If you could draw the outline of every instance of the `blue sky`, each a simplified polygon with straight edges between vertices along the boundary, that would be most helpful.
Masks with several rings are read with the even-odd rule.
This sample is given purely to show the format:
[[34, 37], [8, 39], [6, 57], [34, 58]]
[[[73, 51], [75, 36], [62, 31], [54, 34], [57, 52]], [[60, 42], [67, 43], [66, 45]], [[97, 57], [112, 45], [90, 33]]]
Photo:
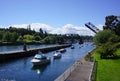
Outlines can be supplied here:
[[120, 15], [120, 7], [119, 9], [120, 0], [0, 0], [0, 26], [7, 26], [17, 24], [24, 24], [39, 23], [43, 23], [51, 26], [57, 28], [57, 27], [61, 27], [67, 24], [71, 24], [77, 26], [84, 26], [85, 23], [90, 21], [91, 22], [96, 25], [102, 24], [103, 26], [105, 22], [105, 16], [112, 15]]

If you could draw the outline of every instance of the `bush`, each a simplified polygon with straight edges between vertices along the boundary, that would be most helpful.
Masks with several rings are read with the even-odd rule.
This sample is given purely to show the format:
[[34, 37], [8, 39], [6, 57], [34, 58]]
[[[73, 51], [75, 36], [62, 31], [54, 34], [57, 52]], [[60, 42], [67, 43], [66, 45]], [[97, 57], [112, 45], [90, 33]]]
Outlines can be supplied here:
[[95, 35], [94, 39], [93, 39], [96, 45], [101, 45], [107, 43], [111, 37], [114, 38], [116, 36], [115, 33], [110, 30], [104, 30], [99, 32]]
[[110, 42], [107, 43], [102, 45], [97, 49], [98, 54], [99, 52], [102, 59], [106, 58], [104, 59], [111, 58], [116, 58], [117, 56], [115, 53], [120, 46], [120, 43], [116, 43], [114, 44]]

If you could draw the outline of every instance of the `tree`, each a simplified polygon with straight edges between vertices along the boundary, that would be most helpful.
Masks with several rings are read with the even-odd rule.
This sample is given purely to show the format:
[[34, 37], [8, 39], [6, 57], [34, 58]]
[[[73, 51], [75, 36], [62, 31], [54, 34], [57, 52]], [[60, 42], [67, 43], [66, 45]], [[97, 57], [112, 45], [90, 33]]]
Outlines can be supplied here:
[[42, 38], [46, 37], [44, 35], [44, 33], [41, 27], [39, 30], [39, 34], [41, 38]]
[[4, 32], [2, 31], [0, 31], [0, 43], [2, 41], [3, 35]]
[[51, 44], [57, 43], [56, 42], [56, 37], [54, 36], [49, 36], [45, 37], [42, 41], [42, 43]]
[[46, 30], [44, 36], [47, 37], [48, 36], [48, 32], [47, 34]]
[[113, 31], [118, 35], [120, 36], [120, 31], [119, 33], [120, 29], [120, 17], [119, 16], [109, 15], [111, 16], [106, 16], [105, 21], [106, 19], [105, 24], [105, 26], [103, 26], [104, 30], [109, 29]]
[[42, 35], [43, 33], [43, 31], [41, 27], [39, 30], [39, 31]]
[[12, 34], [10, 32], [6, 32], [3, 36], [3, 41], [6, 42], [11, 42]]
[[17, 40], [17, 42], [23, 42], [23, 37], [21, 36], [19, 36]]
[[118, 42], [120, 41], [120, 37], [113, 32], [114, 31], [108, 30], [104, 30], [99, 32], [98, 32], [94, 38], [94, 41], [96, 45], [99, 45], [98, 49], [98, 53], [100, 53], [101, 58], [115, 58], [116, 57], [115, 52], [120, 46], [120, 44]]
[[101, 58], [104, 59], [116, 58], [118, 56], [114, 53], [116, 52], [119, 47], [120, 49], [120, 44], [118, 43], [114, 43], [108, 42], [100, 46], [99, 47], [97, 50], [100, 55]]
[[11, 42], [16, 42], [19, 36], [18, 35], [16, 32], [12, 32], [14, 33], [11, 33]]
[[39, 36], [35, 36], [34, 39], [36, 41], [40, 41], [42, 38]]
[[[93, 40], [94, 41], [96, 45], [101, 45], [106, 43], [110, 40], [111, 36], [113, 40], [113, 37], [117, 37], [113, 31], [109, 30], [104, 30], [99, 32], [95, 35], [95, 36]], [[119, 38], [119, 37], [118, 36], [118, 38]]]
[[113, 29], [114, 25], [112, 25], [112, 22], [117, 19], [117, 16], [111, 15], [110, 16], [106, 16], [105, 19], [105, 24], [104, 29]]
[[24, 35], [24, 41], [27, 42], [32, 42], [34, 38], [34, 36], [32, 35], [26, 34], [28, 35]]

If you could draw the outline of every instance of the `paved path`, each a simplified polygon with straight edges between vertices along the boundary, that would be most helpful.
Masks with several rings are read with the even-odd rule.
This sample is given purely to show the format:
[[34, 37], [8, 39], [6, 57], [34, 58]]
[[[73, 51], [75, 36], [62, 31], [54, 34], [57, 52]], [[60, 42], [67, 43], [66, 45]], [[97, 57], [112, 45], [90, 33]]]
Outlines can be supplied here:
[[67, 79], [66, 81], [89, 81], [90, 74], [93, 66], [93, 62], [89, 62], [84, 60], [85, 59], [82, 59], [76, 63], [79, 65], [77, 67], [70, 75]]

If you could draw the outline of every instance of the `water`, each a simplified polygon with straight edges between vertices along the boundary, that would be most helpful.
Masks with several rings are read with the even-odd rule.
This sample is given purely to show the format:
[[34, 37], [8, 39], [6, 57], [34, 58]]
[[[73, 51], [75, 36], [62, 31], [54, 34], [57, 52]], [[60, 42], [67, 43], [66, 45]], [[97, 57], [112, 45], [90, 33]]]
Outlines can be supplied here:
[[54, 51], [47, 53], [46, 52], [46, 56], [52, 57], [51, 58], [51, 63], [45, 66], [35, 67], [33, 67], [32, 63], [30, 61], [32, 60], [33, 56], [21, 59], [20, 59], [6, 63], [2, 64], [0, 64], [0, 81], [53, 81], [67, 69], [79, 59], [81, 58], [90, 51], [95, 48], [92, 44], [93, 43], [84, 43], [84, 44], [80, 46], [79, 44], [75, 44], [75, 49], [71, 49], [70, 47], [66, 48], [66, 52], [63, 53], [61, 58], [59, 59], [54, 60], [53, 57], [53, 55], [55, 51]]
[[[23, 50], [23, 45], [19, 45], [17, 46], [0, 46], [0, 52], [5, 52], [16, 51], [20, 50], [19, 51]], [[55, 46], [57, 44], [52, 45], [54, 44], [49, 44], [51, 45], [27, 45], [27, 49], [29, 50], [30, 49], [40, 48], [52, 46]]]

